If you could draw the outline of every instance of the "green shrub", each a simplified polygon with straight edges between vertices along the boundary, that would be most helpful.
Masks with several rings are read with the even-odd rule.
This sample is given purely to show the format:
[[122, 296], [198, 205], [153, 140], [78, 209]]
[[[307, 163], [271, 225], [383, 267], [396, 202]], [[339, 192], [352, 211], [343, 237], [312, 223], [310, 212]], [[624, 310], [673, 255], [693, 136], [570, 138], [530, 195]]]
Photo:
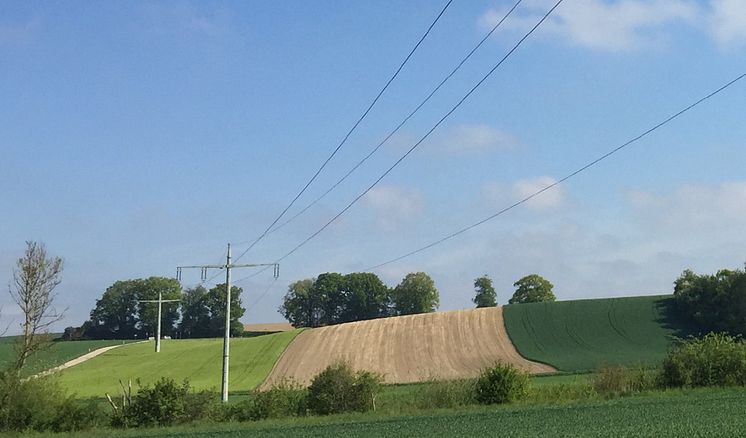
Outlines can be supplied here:
[[271, 418], [281, 418], [303, 416], [307, 414], [307, 391], [298, 384], [292, 381], [284, 381], [265, 391], [258, 391], [254, 393], [252, 399], [238, 405], [238, 420], [249, 420], [253, 421]]
[[375, 398], [381, 389], [382, 377], [377, 374], [365, 371], [354, 372], [348, 363], [342, 362], [331, 365], [314, 377], [308, 391], [308, 407], [314, 413], [321, 415], [355, 411], [364, 412], [375, 408]]
[[53, 376], [37, 378], [21, 379], [16, 371], [7, 371], [0, 373], [0, 431], [24, 431], [28, 430], [45, 431], [77, 431], [105, 424], [107, 419], [105, 413], [95, 403], [82, 403], [67, 395]]
[[654, 389], [657, 385], [655, 372], [644, 367], [628, 368], [620, 366], [601, 367], [592, 378], [591, 382], [594, 389], [598, 394], [606, 396], [627, 395]]
[[523, 398], [527, 395], [528, 381], [528, 375], [509, 364], [497, 363], [494, 367], [484, 369], [476, 382], [476, 400], [482, 404], [497, 404], [515, 401]]
[[147, 385], [141, 388], [132, 399], [132, 404], [124, 406], [116, 412], [112, 421], [112, 425], [120, 427], [165, 426], [191, 421], [192, 419], [187, 416], [187, 400], [190, 388], [188, 381], [184, 380], [181, 384], [177, 384], [173, 379], [163, 377], [152, 386]]
[[419, 398], [418, 407], [423, 409], [451, 408], [469, 405], [478, 403], [476, 400], [475, 379], [458, 379], [456, 380], [443, 380], [441, 381], [433, 380], [423, 385], [420, 391]]
[[746, 343], [739, 337], [735, 337], [725, 334], [711, 333], [701, 338], [691, 338], [673, 348], [663, 362], [660, 378], [662, 385], [669, 387], [689, 387], [746, 385]]

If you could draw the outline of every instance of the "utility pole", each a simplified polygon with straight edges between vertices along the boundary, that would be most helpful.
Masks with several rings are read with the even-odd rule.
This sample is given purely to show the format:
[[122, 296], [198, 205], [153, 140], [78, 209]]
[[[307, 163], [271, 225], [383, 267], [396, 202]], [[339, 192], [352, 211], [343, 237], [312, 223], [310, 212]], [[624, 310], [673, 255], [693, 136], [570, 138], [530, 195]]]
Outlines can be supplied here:
[[157, 328], [155, 340], [155, 351], [156, 353], [160, 352], [161, 342], [162, 307], [162, 303], [173, 302], [177, 302], [181, 300], [162, 300], [162, 291], [159, 291], [158, 296], [158, 300], [138, 300], [138, 302], [143, 303], [158, 303], [157, 322]]
[[230, 322], [231, 318], [230, 314], [231, 298], [231, 269], [238, 268], [270, 266], [274, 266], [274, 278], [278, 278], [279, 274], [279, 263], [250, 264], [242, 264], [240, 265], [232, 264], [231, 247], [230, 242], [228, 245], [226, 263], [223, 265], [199, 265], [181, 266], [177, 267], [177, 280], [181, 280], [182, 269], [193, 268], [199, 268], [201, 271], [201, 281], [207, 280], [207, 273], [209, 269], [226, 269], [226, 301], [225, 324], [225, 329], [223, 351], [223, 367], [221, 387], [222, 387], [221, 398], [223, 402], [228, 402], [229, 372], [230, 334]]

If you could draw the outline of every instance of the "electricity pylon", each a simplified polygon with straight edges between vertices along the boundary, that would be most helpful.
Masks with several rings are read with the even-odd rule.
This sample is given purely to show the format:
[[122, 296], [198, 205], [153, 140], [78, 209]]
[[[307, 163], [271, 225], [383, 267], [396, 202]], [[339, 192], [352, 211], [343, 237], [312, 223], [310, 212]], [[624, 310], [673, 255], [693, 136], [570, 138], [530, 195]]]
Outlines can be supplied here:
[[270, 266], [274, 266], [274, 278], [278, 278], [279, 274], [279, 263], [249, 264], [243, 264], [239, 265], [231, 263], [231, 246], [229, 242], [228, 246], [226, 263], [223, 265], [199, 265], [181, 266], [177, 267], [177, 280], [181, 280], [182, 269], [197, 268], [201, 269], [201, 281], [207, 280], [207, 274], [209, 269], [226, 269], [226, 301], [225, 330], [223, 352], [222, 393], [221, 398], [223, 402], [228, 402], [229, 366], [230, 336], [230, 316], [231, 294], [231, 269], [236, 268]]
[[158, 303], [157, 322], [157, 327], [155, 349], [156, 353], [160, 352], [161, 342], [161, 321], [162, 307], [162, 303], [173, 302], [177, 302], [181, 300], [162, 300], [162, 292], [159, 291], [158, 296], [158, 300], [138, 300], [138, 302], [143, 303]]

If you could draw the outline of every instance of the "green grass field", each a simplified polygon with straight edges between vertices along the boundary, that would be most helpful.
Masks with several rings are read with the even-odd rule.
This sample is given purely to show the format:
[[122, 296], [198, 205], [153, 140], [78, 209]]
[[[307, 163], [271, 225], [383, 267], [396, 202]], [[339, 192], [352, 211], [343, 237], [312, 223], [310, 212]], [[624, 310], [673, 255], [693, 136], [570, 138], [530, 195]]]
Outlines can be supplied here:
[[[62, 364], [70, 360], [96, 349], [112, 345], [121, 344], [122, 340], [96, 340], [94, 341], [81, 341], [53, 342], [48, 350], [41, 351], [30, 358], [22, 373], [24, 376], [38, 373]], [[16, 354], [14, 348], [16, 336], [0, 338], [0, 369], [4, 369], [15, 361]]]
[[[155, 354], [153, 342], [126, 345], [110, 351], [74, 367], [61, 372], [60, 380], [63, 385], [79, 397], [103, 397], [105, 393], [116, 395], [121, 394], [118, 379], [123, 381], [140, 379], [143, 384], [152, 384], [162, 376], [174, 378], [178, 381], [188, 378], [190, 383], [196, 390], [209, 389], [217, 390], [220, 386], [222, 363], [222, 339], [195, 339], [191, 340], [162, 340], [161, 352]], [[250, 338], [236, 338], [231, 340], [230, 387], [232, 391], [245, 391], [253, 388], [262, 382], [284, 349], [300, 331], [294, 330], [286, 332]]]
[[671, 296], [650, 296], [642, 297], [620, 298], [509, 305], [504, 307], [504, 315], [507, 332], [519, 352], [526, 358], [549, 364], [563, 371], [582, 371], [593, 370], [605, 365], [657, 364], [662, 360], [670, 346], [674, 336], [684, 336], [686, 328], [678, 325], [670, 315]]
[[264, 421], [253, 423], [235, 423], [185, 426], [165, 429], [113, 430], [82, 433], [75, 433], [76, 437], [110, 436], [167, 437], [199, 438], [204, 437], [319, 437], [342, 436], [353, 438], [362, 437], [389, 437], [412, 436], [445, 437], [461, 436], [560, 437], [669, 437], [742, 436], [746, 426], [746, 392], [743, 388], [723, 389], [707, 389], [659, 392], [633, 397], [531, 406], [513, 405], [486, 407], [473, 407], [396, 416], [380, 415], [376, 413]]

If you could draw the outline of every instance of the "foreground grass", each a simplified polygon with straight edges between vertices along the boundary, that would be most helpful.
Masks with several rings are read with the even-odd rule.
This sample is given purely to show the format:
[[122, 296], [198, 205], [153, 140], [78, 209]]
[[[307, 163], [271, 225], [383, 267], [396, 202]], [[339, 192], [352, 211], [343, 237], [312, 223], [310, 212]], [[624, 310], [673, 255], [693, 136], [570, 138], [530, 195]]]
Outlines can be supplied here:
[[[42, 351], [32, 356], [23, 371], [21, 375], [32, 375], [62, 364], [66, 362], [96, 349], [113, 345], [122, 344], [122, 340], [95, 340], [93, 341], [58, 341], [52, 342], [50, 348]], [[10, 366], [16, 359], [15, 345], [16, 337], [4, 337], [0, 339], [0, 369], [4, 369]]]
[[659, 364], [670, 347], [674, 336], [683, 336], [689, 329], [680, 325], [671, 315], [670, 308], [671, 296], [651, 296], [647, 297], [636, 297], [509, 305], [504, 307], [504, 317], [508, 334], [519, 352], [526, 358], [549, 364], [563, 371], [582, 371], [593, 370], [605, 365]]
[[[198, 390], [218, 388], [221, 380], [222, 354], [222, 339], [195, 339], [191, 340], [163, 340], [161, 352], [156, 354], [153, 350], [153, 342], [128, 345], [110, 351], [61, 373], [60, 380], [63, 386], [80, 398], [101, 397], [106, 393], [113, 394], [121, 394], [118, 379], [123, 381], [140, 379], [143, 384], [152, 384], [161, 377], [170, 377], [178, 381], [188, 379], [191, 386]], [[300, 331], [296, 330], [251, 338], [237, 338], [231, 340], [231, 360], [230, 375], [231, 389], [238, 391], [252, 389], [263, 381], [284, 349]]]
[[388, 437], [411, 436], [446, 437], [457, 436], [500, 436], [523, 437], [545, 436], [562, 437], [617, 437], [742, 436], [746, 425], [746, 389], [708, 389], [656, 392], [633, 397], [556, 404], [514, 405], [487, 407], [474, 407], [425, 412], [412, 415], [388, 416], [377, 413], [279, 420], [250, 423], [234, 423], [190, 426], [174, 428], [121, 431], [96, 431], [74, 435], [86, 437], [102, 436], [183, 437], [247, 437], [251, 436], [274, 437], [323, 437], [334, 436], [357, 437]]

